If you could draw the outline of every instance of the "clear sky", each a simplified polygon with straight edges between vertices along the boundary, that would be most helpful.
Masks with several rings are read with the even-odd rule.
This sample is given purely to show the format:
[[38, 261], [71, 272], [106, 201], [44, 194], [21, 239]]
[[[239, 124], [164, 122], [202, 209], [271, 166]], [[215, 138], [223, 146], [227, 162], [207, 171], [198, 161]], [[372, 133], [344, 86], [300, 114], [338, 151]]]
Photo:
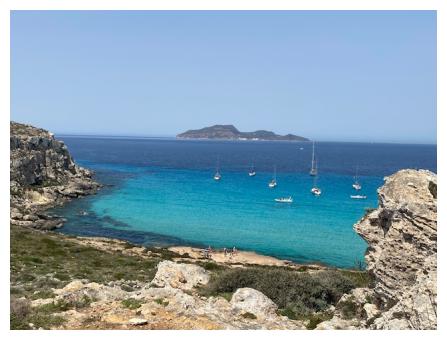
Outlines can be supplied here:
[[60, 133], [155, 136], [172, 136], [185, 130], [217, 124], [233, 124], [242, 131], [265, 129], [280, 133], [293, 133], [318, 140], [347, 141], [375, 141], [436, 143], [436, 12], [401, 11], [385, 12], [329, 11], [223, 12], [193, 11], [185, 12], [127, 11], [111, 12], [16, 11], [11, 14], [11, 119], [35, 125]]

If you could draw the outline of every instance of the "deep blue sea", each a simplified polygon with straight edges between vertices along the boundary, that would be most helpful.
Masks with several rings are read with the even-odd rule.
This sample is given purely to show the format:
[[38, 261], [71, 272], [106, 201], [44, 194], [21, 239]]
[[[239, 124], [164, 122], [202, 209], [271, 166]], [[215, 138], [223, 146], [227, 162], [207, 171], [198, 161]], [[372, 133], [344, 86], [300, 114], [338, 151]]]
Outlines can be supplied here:
[[[302, 263], [320, 263], [340, 267], [353, 267], [357, 261], [363, 261], [366, 244], [353, 230], [353, 224], [362, 217], [366, 208], [377, 206], [377, 188], [383, 184], [383, 177], [403, 168], [424, 168], [436, 172], [436, 145], [418, 145], [320, 142], [315, 145], [319, 171], [318, 184], [322, 191], [321, 197], [314, 197], [310, 192], [314, 180], [309, 174], [312, 144], [305, 142], [194, 141], [169, 139], [117, 138], [57, 136], [64, 140], [77, 163], [96, 172], [96, 179], [106, 186], [96, 195], [73, 201], [63, 207], [54, 209], [55, 213], [68, 219], [61, 231], [68, 234], [121, 238], [140, 244], [162, 246], [185, 244], [218, 248], [235, 247]], [[357, 165], [362, 187], [361, 194], [368, 196], [366, 200], [352, 200], [349, 195], [355, 194], [352, 184]], [[292, 195], [295, 201], [291, 204], [275, 203], [274, 198]], [[277, 188], [269, 189], [268, 183], [272, 177], [274, 165], [277, 169]], [[212, 179], [218, 161], [223, 178], [218, 183]], [[253, 162], [257, 173], [256, 177], [248, 177], [248, 171]]]

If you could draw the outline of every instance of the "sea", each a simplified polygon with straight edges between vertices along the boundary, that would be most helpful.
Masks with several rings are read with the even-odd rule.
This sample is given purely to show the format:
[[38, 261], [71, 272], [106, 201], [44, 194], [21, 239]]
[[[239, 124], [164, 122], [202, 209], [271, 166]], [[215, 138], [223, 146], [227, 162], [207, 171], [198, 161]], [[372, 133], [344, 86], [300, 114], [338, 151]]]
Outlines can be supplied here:
[[[353, 225], [363, 216], [366, 210], [378, 206], [377, 190], [384, 182], [384, 177], [405, 168], [437, 170], [436, 145], [318, 142], [314, 145], [318, 168], [318, 177], [309, 176], [313, 144], [305, 142], [177, 140], [173, 138], [156, 138], [56, 136], [66, 143], [75, 161], [80, 165], [94, 171], [96, 180], [104, 185], [98, 194], [75, 200], [61, 207], [53, 209], [53, 213], [65, 217], [67, 223], [58, 231], [71, 235], [112, 237], [147, 246], [189, 245], [198, 247], [229, 248], [252, 251], [299, 263], [314, 263], [343, 268], [355, 268], [363, 263], [367, 243], [353, 231]], [[357, 171], [362, 188], [358, 193], [351, 187]], [[293, 196], [293, 203], [276, 203], [275, 198]], [[267, 186], [273, 175], [276, 167], [277, 187], [272, 189]], [[317, 198], [309, 191], [315, 183], [323, 192]], [[222, 176], [220, 182], [213, 179], [217, 166]], [[366, 199], [350, 199], [355, 194], [366, 195]], [[247, 174], [253, 165], [257, 175], [252, 177]]]

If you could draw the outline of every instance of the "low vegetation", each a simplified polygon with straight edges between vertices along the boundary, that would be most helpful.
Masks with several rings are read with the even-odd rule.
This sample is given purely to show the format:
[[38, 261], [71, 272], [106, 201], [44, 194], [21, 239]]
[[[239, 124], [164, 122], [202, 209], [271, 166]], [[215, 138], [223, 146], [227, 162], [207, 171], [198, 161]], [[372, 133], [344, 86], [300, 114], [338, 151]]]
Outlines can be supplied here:
[[124, 301], [123, 299], [122, 304], [124, 307], [132, 310], [137, 309], [142, 306], [143, 300], [142, 300], [131, 298], [125, 300]]
[[286, 268], [250, 267], [252, 268], [243, 268], [227, 269], [223, 271], [214, 272], [209, 284], [200, 290], [201, 294], [208, 296], [210, 295], [229, 296], [239, 288], [248, 287], [261, 291], [279, 306], [279, 313], [293, 319], [311, 320], [310, 328], [315, 328], [316, 324], [329, 318], [329, 314], [324, 311], [331, 305], [335, 305], [343, 294], [347, 293], [354, 288], [367, 286], [369, 282], [368, 276], [362, 272], [335, 270], [320, 271], [313, 273], [292, 271]]
[[169, 305], [169, 301], [165, 301], [165, 300], [161, 298], [158, 298], [154, 300], [157, 304], [161, 305], [166, 307], [167, 306]]
[[119, 280], [136, 280], [146, 282], [151, 281], [155, 275], [158, 258], [146, 259], [140, 257], [124, 255], [118, 252], [107, 252], [79, 244], [67, 238], [49, 232], [45, 233], [21, 227], [11, 226], [11, 290], [11, 329], [28, 329], [31, 322], [37, 328], [51, 328], [64, 320], [50, 315], [56, 311], [61, 311], [65, 308], [82, 308], [92, 301], [82, 301], [77, 306], [47, 305], [37, 308], [30, 308], [30, 300], [55, 297], [51, 288], [61, 288], [75, 279], [86, 279], [93, 282], [102, 283]]

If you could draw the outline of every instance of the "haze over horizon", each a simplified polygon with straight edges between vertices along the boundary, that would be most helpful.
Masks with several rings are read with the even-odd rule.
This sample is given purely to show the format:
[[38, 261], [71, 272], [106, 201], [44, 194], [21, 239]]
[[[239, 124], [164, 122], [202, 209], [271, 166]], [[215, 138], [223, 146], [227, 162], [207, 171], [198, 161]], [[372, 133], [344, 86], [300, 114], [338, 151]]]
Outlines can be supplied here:
[[11, 15], [11, 119], [47, 129], [58, 134], [150, 136], [172, 136], [190, 129], [197, 129], [217, 124], [232, 124], [241, 131], [269, 130], [282, 135], [290, 133], [321, 141], [343, 141], [421, 143], [436, 143], [436, 11], [276, 11], [272, 12], [148, 11], [13, 11]]

